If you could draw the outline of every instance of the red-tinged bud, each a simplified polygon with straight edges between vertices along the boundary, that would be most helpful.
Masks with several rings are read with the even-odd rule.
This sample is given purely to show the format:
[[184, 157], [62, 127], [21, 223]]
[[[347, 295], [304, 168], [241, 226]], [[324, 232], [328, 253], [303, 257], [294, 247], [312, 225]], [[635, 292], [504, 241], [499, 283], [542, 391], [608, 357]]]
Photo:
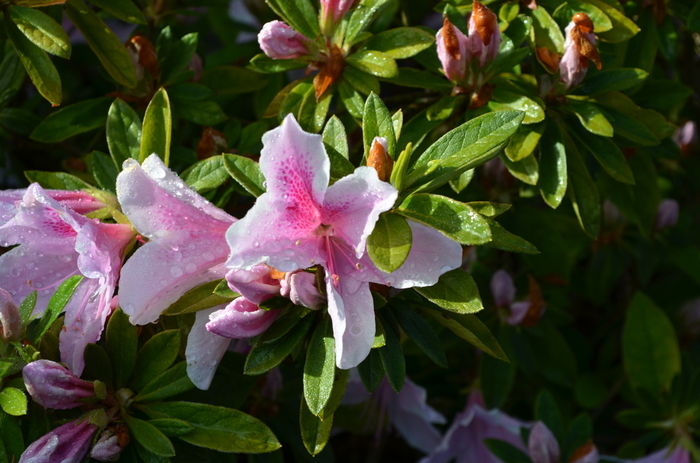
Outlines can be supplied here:
[[121, 435], [118, 435], [114, 429], [107, 428], [102, 433], [90, 452], [90, 457], [95, 460], [107, 462], [112, 461], [117, 461], [123, 449], [129, 443], [129, 435], [127, 430], [126, 437], [126, 444], [122, 446], [123, 437], [120, 442]]
[[498, 18], [490, 9], [478, 1], [474, 0], [473, 6], [473, 10], [468, 22], [469, 30], [469, 46], [472, 57], [479, 57], [479, 66], [482, 68], [494, 60], [498, 53], [501, 41], [500, 31], [498, 25]]
[[567, 89], [573, 88], [581, 83], [586, 74], [589, 64], [589, 60], [594, 62], [598, 70], [602, 69], [602, 64], [596, 46], [596, 41], [593, 31], [593, 24], [589, 17], [584, 13], [577, 13], [572, 18], [572, 20], [565, 30], [566, 35], [565, 50], [564, 54], [559, 65], [560, 73], [560, 79], [565, 85]]
[[473, 95], [472, 100], [470, 104], [469, 109], [477, 109], [483, 106], [488, 103], [492, 95], [494, 87], [493, 85], [485, 84], [479, 88], [477, 93]]
[[599, 463], [599, 453], [597, 448], [590, 439], [588, 442], [574, 451], [568, 463]]
[[544, 47], [540, 47], [536, 49], [537, 56], [541, 64], [545, 67], [548, 72], [553, 73], [558, 71], [561, 58], [559, 54]]
[[137, 78], [140, 81], [143, 77], [143, 70], [147, 71], [155, 80], [159, 75], [159, 68], [157, 52], [153, 44], [145, 36], [137, 35], [130, 39], [126, 46], [134, 62], [136, 70]]
[[698, 136], [697, 125], [694, 121], [687, 121], [678, 127], [672, 138], [681, 150], [683, 156], [688, 157], [697, 143]]
[[466, 76], [467, 63], [470, 59], [468, 47], [468, 38], [455, 26], [445, 16], [443, 26], [438, 32], [436, 36], [437, 48], [438, 56], [442, 64], [443, 69], [448, 79], [454, 82], [462, 81]]
[[0, 288], [0, 341], [7, 342], [18, 340], [20, 335], [22, 326], [20, 313], [10, 293]]
[[327, 36], [332, 36], [338, 24], [352, 7], [356, 0], [320, 0], [321, 13], [320, 14], [320, 24], [322, 33]]
[[228, 149], [228, 144], [224, 134], [221, 132], [210, 127], [203, 129], [203, 133], [198, 143], [196, 151], [198, 160], [205, 159], [220, 154]]
[[203, 63], [201, 58], [196, 52], [192, 58], [186, 69], [190, 71], [194, 71], [194, 74], [190, 81], [198, 82], [201, 80], [203, 69]]
[[374, 168], [377, 172], [378, 176], [381, 181], [386, 181], [390, 178], [394, 162], [388, 153], [387, 148], [388, 147], [386, 138], [382, 137], [374, 137], [367, 160], [367, 166]]
[[319, 101], [331, 85], [339, 78], [342, 73], [344, 62], [343, 51], [336, 45], [334, 43], [330, 49], [330, 55], [324, 63], [321, 63], [321, 70], [315, 77], [313, 81], [316, 100]]
[[532, 10], [534, 10], [538, 8], [538, 6], [536, 2], [536, 0], [521, 0], [521, 4], [522, 4], [526, 7]]

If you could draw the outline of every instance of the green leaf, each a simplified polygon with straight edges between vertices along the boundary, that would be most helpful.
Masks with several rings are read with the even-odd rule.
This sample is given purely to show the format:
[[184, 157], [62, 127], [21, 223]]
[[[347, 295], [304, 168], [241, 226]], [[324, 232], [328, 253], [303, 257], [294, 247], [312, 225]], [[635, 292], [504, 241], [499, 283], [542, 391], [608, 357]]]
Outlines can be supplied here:
[[315, 39], [319, 36], [318, 17], [316, 11], [309, 0], [268, 0], [268, 5], [294, 29], [307, 37], [311, 39]]
[[397, 85], [434, 90], [439, 90], [443, 91], [453, 89], [453, 84], [445, 79], [444, 76], [439, 76], [430, 72], [412, 68], [402, 67], [398, 69], [398, 75], [391, 78], [382, 78], [386, 81]]
[[37, 299], [37, 292], [38, 291], [34, 290], [22, 301], [18, 309], [20, 314], [23, 326], [27, 324], [32, 317], [32, 313], [36, 305]]
[[537, 185], [539, 178], [539, 164], [535, 155], [531, 153], [530, 155], [516, 162], [511, 161], [504, 153], [501, 153], [500, 157], [508, 170], [514, 177], [530, 185]]
[[622, 339], [623, 363], [628, 380], [633, 388], [641, 388], [652, 394], [656, 395], [669, 390], [672, 380], [681, 370], [680, 354], [675, 332], [672, 324], [665, 313], [655, 305], [651, 299], [639, 291], [634, 297], [627, 310]]
[[277, 366], [287, 357], [302, 340], [306, 335], [314, 321], [314, 316], [307, 316], [296, 324], [285, 334], [278, 339], [269, 343], [259, 342], [254, 346], [248, 356], [245, 364], [244, 373], [248, 375], [257, 375], [265, 373]]
[[38, 125], [30, 135], [31, 139], [44, 143], [56, 143], [67, 139], [73, 136], [99, 128], [103, 127], [107, 119], [107, 114], [110, 103], [109, 98], [96, 98], [98, 99], [85, 100], [75, 104], [64, 107], [52, 113]]
[[139, 351], [136, 358], [134, 370], [130, 384], [135, 390], [140, 390], [157, 377], [168, 369], [176, 359], [179, 352], [181, 341], [180, 330], [167, 330], [157, 334], [147, 341]]
[[533, 22], [533, 29], [535, 37], [535, 46], [538, 48], [544, 47], [551, 51], [557, 52], [561, 56], [564, 51], [564, 44], [565, 40], [558, 25], [544, 8], [538, 8], [531, 11]]
[[101, 8], [117, 18], [129, 23], [147, 25], [146, 19], [140, 9], [130, 0], [89, 0], [95, 5]]
[[30, 183], [35, 182], [39, 183], [44, 188], [49, 189], [72, 190], [78, 190], [91, 187], [81, 179], [70, 174], [62, 172], [24, 171], [25, 176]]
[[361, 380], [366, 390], [371, 393], [375, 391], [382, 381], [384, 374], [384, 367], [379, 353], [377, 349], [371, 349], [369, 354], [357, 367]]
[[[5, 413], [0, 411], [0, 442], [5, 451], [9, 463], [20, 460], [22, 454], [25, 449], [24, 440], [20, 426], [18, 420]], [[49, 432], [48, 424], [44, 431]], [[37, 436], [37, 438], [41, 437], [42, 433]], [[39, 413], [43, 413], [42, 409]]]
[[549, 124], [543, 135], [540, 142], [539, 177], [539, 188], [542, 197], [549, 206], [553, 208], [557, 208], [565, 195], [568, 182], [567, 173], [567, 155], [562, 135], [559, 127], [555, 124]]
[[603, 70], [587, 78], [585, 82], [580, 89], [583, 93], [588, 95], [614, 91], [619, 91], [628, 89], [642, 84], [649, 74], [645, 71], [641, 69], [629, 68], [619, 68], [617, 69]]
[[[661, 114], [651, 109], [644, 109], [638, 106], [636, 102], [621, 92], [610, 92], [594, 97], [597, 103], [605, 107], [607, 111], [614, 110], [613, 126], [615, 127], [616, 133], [629, 138], [627, 126], [628, 122], [619, 120], [621, 114], [624, 114], [626, 120], [633, 121], [636, 125], [640, 124], [644, 126], [640, 129], [635, 129], [635, 131], [641, 131], [642, 142], [656, 139], [656, 144], [661, 140], [675, 133], [676, 127], [672, 124]], [[619, 127], [624, 123], [625, 127]], [[647, 134], [651, 132], [651, 137]]]
[[70, 58], [71, 52], [70, 40], [64, 29], [52, 18], [39, 10], [17, 6], [9, 6], [8, 11], [10, 17], [17, 27], [29, 40], [42, 49], [47, 52], [67, 59]]
[[628, 18], [621, 12], [607, 2], [602, 0], [586, 0], [586, 2], [591, 4], [601, 10], [610, 20], [612, 25], [611, 29], [605, 32], [595, 33], [604, 41], [616, 43], [625, 41], [631, 38], [641, 30], [633, 21]]
[[[533, 463], [526, 453], [509, 443], [505, 441], [497, 439], [488, 438], [483, 440], [483, 441], [491, 452], [501, 460], [510, 463]], [[544, 8], [538, 8], [539, 10]]]
[[375, 137], [384, 137], [387, 142], [387, 149], [389, 156], [395, 159], [396, 140], [391, 115], [382, 100], [376, 94], [371, 93], [367, 99], [364, 108], [362, 126], [364, 150], [364, 156], [366, 160], [372, 147], [372, 143]]
[[546, 390], [542, 390], [537, 396], [534, 404], [535, 418], [545, 424], [555, 436], [557, 440], [563, 442], [564, 432], [564, 426], [562, 417], [557, 404], [553, 396]]
[[521, 124], [532, 124], [543, 121], [545, 114], [543, 108], [536, 102], [530, 98], [507, 90], [496, 88], [493, 92], [489, 105], [491, 105], [491, 102], [497, 103], [493, 109], [500, 109], [501, 105], [505, 109], [512, 109], [524, 112], [526, 114]]
[[393, 58], [398, 59], [408, 58], [413, 56], [434, 44], [436, 40], [434, 36], [421, 29], [413, 27], [398, 27], [380, 33], [374, 36], [365, 43], [362, 49], [376, 50], [384, 53]]
[[116, 193], [116, 179], [119, 173], [119, 171], [111, 158], [107, 154], [97, 151], [93, 151], [90, 160], [90, 169], [93, 176], [100, 187], [105, 190]]
[[5, 413], [14, 416], [24, 416], [27, 412], [27, 407], [28, 403], [26, 395], [19, 389], [12, 387], [5, 387], [0, 393], [0, 406]]
[[447, 120], [462, 103], [464, 103], [465, 99], [463, 95], [457, 95], [448, 97], [442, 98], [428, 108], [426, 115], [429, 121], [442, 121]]
[[[170, 46], [165, 55], [161, 57], [160, 74], [160, 81], [166, 86], [178, 81], [180, 76], [192, 60], [197, 48], [198, 40], [198, 33], [194, 32], [185, 35], [180, 39], [173, 42]], [[164, 47], [159, 47], [159, 51], [162, 55]]]
[[340, 98], [348, 112], [352, 116], [357, 119], [361, 119], [363, 114], [364, 104], [364, 100], [359, 92], [352, 87], [346, 80], [340, 80], [337, 84]]
[[123, 414], [125, 420], [131, 434], [146, 450], [156, 455], [164, 457], [171, 457], [175, 456], [175, 450], [170, 440], [157, 428], [152, 424], [146, 421], [141, 420], [127, 414]]
[[155, 427], [167, 436], [178, 436], [186, 434], [194, 430], [194, 426], [182, 420], [171, 418], [158, 418], [147, 421], [148, 423]]
[[493, 219], [487, 218], [492, 234], [492, 241], [485, 244], [487, 246], [511, 252], [515, 252], [529, 254], [540, 254], [536, 247], [524, 239], [509, 232]]
[[309, 411], [314, 415], [319, 415], [326, 405], [331, 395], [335, 379], [335, 345], [330, 318], [326, 317], [322, 323], [317, 326], [311, 338], [304, 367], [303, 382], [303, 389], [305, 401]]
[[529, 125], [521, 125], [511, 139], [505, 149], [505, 154], [513, 163], [527, 158], [532, 154], [539, 143], [546, 126], [543, 122], [543, 124]]
[[22, 86], [26, 76], [25, 71], [18, 54], [10, 52], [6, 53], [0, 64], [0, 107], [4, 106], [19, 90]]
[[388, 0], [362, 0], [354, 9], [350, 16], [346, 30], [345, 41], [346, 44], [353, 44], [360, 35], [370, 24], [380, 9], [388, 3]]
[[313, 456], [318, 455], [325, 447], [330, 437], [333, 421], [333, 414], [322, 421], [309, 410], [305, 401], [303, 399], [300, 405], [300, 421], [301, 435], [303, 443], [308, 452]]
[[342, 77], [353, 87], [362, 94], [368, 95], [373, 92], [378, 94], [380, 90], [380, 85], [378, 79], [375, 77], [359, 70], [359, 69], [352, 67], [346, 67], [343, 71]]
[[469, 314], [477, 312], [483, 309], [477, 285], [469, 273], [463, 270], [458, 268], [443, 274], [435, 285], [428, 287], [419, 287], [413, 288], [427, 299], [446, 310], [460, 314]]
[[577, 127], [571, 127], [571, 132], [576, 140], [592, 154], [606, 171], [609, 174], [615, 179], [623, 183], [631, 184], [635, 183], [633, 174], [624, 155], [618, 146], [611, 139], [594, 135], [589, 132]]
[[242, 156], [229, 154], [223, 154], [223, 163], [230, 176], [252, 195], [256, 197], [262, 195], [265, 191], [264, 183], [265, 179], [261, 171], [259, 164], [251, 159]]
[[392, 311], [402, 329], [423, 351], [434, 363], [444, 368], [448, 367], [447, 360], [439, 339], [436, 333], [424, 319], [415, 312], [407, 308], [398, 308]]
[[400, 335], [395, 321], [388, 311], [380, 311], [377, 315], [384, 329], [385, 334], [386, 344], [378, 349], [381, 361], [389, 383], [395, 392], [399, 393], [404, 385], [406, 373], [405, 359], [400, 340]]
[[264, 53], [260, 53], [252, 58], [248, 64], [247, 68], [258, 73], [278, 73], [301, 68], [307, 67], [309, 63], [303, 59], [273, 59], [267, 56]]
[[174, 303], [169, 306], [162, 314], [171, 316], [191, 313], [217, 306], [231, 301], [231, 299], [215, 294], [214, 291], [222, 280], [213, 280], [202, 284], [188, 291], [184, 294]]
[[595, 32], [599, 33], [608, 31], [613, 28], [612, 23], [606, 14], [598, 8], [585, 1], [575, 0], [567, 0], [566, 2], [561, 4], [553, 13], [553, 17], [557, 19], [560, 24], [568, 24], [571, 20], [574, 14], [582, 12], [587, 14], [593, 23]]
[[467, 204], [478, 213], [482, 215], [487, 217], [494, 218], [502, 214], [507, 211], [511, 208], [511, 204], [482, 201], [475, 201], [467, 203]]
[[32, 344], [36, 344], [39, 341], [58, 318], [73, 295], [77, 287], [84, 278], [82, 275], [75, 275], [63, 281], [49, 301], [48, 305], [37, 325], [31, 338]]
[[153, 97], [148, 106], [144, 118], [139, 159], [141, 163], [149, 156], [154, 153], [161, 157], [166, 165], [169, 165], [172, 124], [172, 121], [169, 98], [165, 88], [160, 88]]
[[490, 356], [482, 356], [480, 360], [480, 367], [479, 376], [481, 389], [487, 409], [498, 408], [502, 408], [504, 404], [510, 395], [515, 381], [517, 370], [515, 362], [508, 363]]
[[95, 380], [99, 380], [105, 384], [109, 390], [114, 390], [113, 381], [113, 370], [112, 363], [109, 356], [104, 348], [97, 344], [89, 343], [86, 347], [84, 353], [85, 367], [83, 375], [83, 379]]
[[379, 217], [372, 232], [367, 241], [367, 248], [368, 254], [373, 263], [381, 270], [387, 273], [390, 273], [398, 269], [405, 261], [410, 251], [412, 242], [412, 233], [410, 227], [404, 218], [396, 214], [388, 213], [382, 213]]
[[440, 231], [449, 237], [463, 244], [475, 245], [489, 242], [492, 238], [488, 222], [467, 204], [442, 196], [430, 194], [414, 194], [405, 199], [401, 205], [397, 208], [396, 212]]
[[141, 120], [137, 113], [126, 103], [120, 99], [115, 99], [110, 108], [108, 114], [106, 128], [107, 141], [110, 153], [116, 165], [120, 168], [125, 160], [130, 158], [140, 160], [140, 149], [142, 133], [142, 125]]
[[601, 219], [601, 202], [598, 190], [595, 183], [592, 179], [584, 162], [577, 150], [574, 143], [567, 134], [564, 134], [567, 154], [567, 173], [569, 180], [569, 185], [568, 192], [572, 200], [575, 212], [583, 229], [589, 237], [595, 239], [598, 235]]
[[504, 351], [494, 336], [477, 316], [472, 314], [457, 314], [451, 313], [448, 315], [443, 312], [422, 307], [421, 310], [454, 333], [458, 336], [490, 355], [505, 362], [509, 361]]
[[326, 420], [331, 417], [341, 404], [343, 398], [345, 394], [347, 384], [350, 374], [350, 370], [342, 370], [336, 367], [335, 371], [333, 387], [329, 398], [326, 405], [318, 416], [322, 420]]
[[204, 72], [200, 82], [214, 91], [216, 95], [223, 96], [229, 96], [253, 92], [264, 88], [269, 82], [268, 78], [258, 73], [242, 67], [230, 66], [219, 66], [208, 70]]
[[115, 35], [98, 15], [81, 0], [68, 0], [65, 4], [65, 11], [71, 21], [82, 33], [89, 45], [104, 67], [116, 82], [129, 88], [134, 88], [137, 84], [135, 68], [131, 57], [119, 38]]
[[271, 430], [265, 424], [253, 417], [237, 410], [204, 404], [185, 402], [165, 402], [149, 404], [141, 408], [150, 418], [173, 418], [182, 420], [192, 425], [195, 429], [189, 433], [178, 437], [183, 441], [196, 446], [208, 448], [222, 452], [257, 453], [271, 452], [281, 447]]
[[53, 105], [59, 105], [62, 100], [62, 87], [60, 77], [54, 65], [51, 61], [46, 52], [34, 44], [22, 34], [15, 24], [11, 20], [9, 15], [5, 15], [4, 25], [6, 34], [13, 46], [23, 65], [40, 94], [45, 98]]
[[333, 115], [327, 122], [322, 134], [322, 139], [328, 151], [329, 147], [339, 155], [347, 160], [349, 156], [347, 136], [345, 127], [337, 116]]
[[412, 186], [415, 192], [426, 191], [437, 187], [458, 176], [463, 172], [482, 164], [494, 157], [516, 131], [525, 115], [519, 111], [497, 111], [477, 117], [454, 129], [443, 136], [427, 149], [418, 159], [410, 171], [406, 181], [406, 186]]
[[136, 402], [151, 402], [160, 401], [172, 397], [190, 390], [195, 387], [187, 375], [186, 368], [186, 362], [180, 362], [156, 377], [147, 384], [143, 388], [133, 400]]
[[181, 100], [173, 98], [173, 110], [177, 116], [200, 125], [208, 126], [212, 126], [220, 123], [226, 121], [228, 117], [226, 115], [219, 104], [210, 100], [201, 101]]
[[136, 327], [130, 323], [129, 318], [120, 308], [111, 315], [111, 317], [106, 328], [106, 348], [113, 365], [115, 388], [119, 389], [127, 385], [127, 382], [133, 371], [136, 361], [138, 340]]
[[398, 68], [394, 58], [382, 52], [373, 50], [363, 50], [346, 57], [346, 63], [357, 68], [359, 70], [378, 77], [391, 78], [398, 75]]
[[473, 178], [474, 174], [474, 169], [466, 171], [461, 174], [457, 177], [449, 181], [450, 186], [456, 193], [460, 193], [466, 188]]
[[229, 177], [228, 172], [224, 166], [223, 155], [209, 157], [194, 164], [181, 174], [181, 178], [191, 187], [201, 194], [202, 193], [215, 189], [222, 185]]
[[597, 105], [584, 101], [574, 99], [571, 96], [567, 98], [567, 104], [565, 108], [575, 114], [585, 128], [592, 133], [598, 135], [606, 137], [612, 137], [614, 132], [613, 127], [599, 107]]

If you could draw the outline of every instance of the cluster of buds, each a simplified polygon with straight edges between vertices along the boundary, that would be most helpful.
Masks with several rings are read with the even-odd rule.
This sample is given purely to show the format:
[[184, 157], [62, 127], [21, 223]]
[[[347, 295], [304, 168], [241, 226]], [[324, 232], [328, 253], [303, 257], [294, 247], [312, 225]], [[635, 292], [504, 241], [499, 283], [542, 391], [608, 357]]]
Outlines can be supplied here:
[[465, 91], [472, 92], [479, 89], [483, 83], [483, 76], [481, 70], [494, 60], [499, 50], [501, 39], [497, 16], [479, 1], [474, 0], [473, 9], [468, 21], [468, 36], [464, 35], [446, 16], [442, 27], [438, 32], [436, 36], [438, 55], [447, 78], [458, 86], [460, 92]]
[[[109, 419], [104, 409], [89, 407], [89, 403], [106, 399], [106, 389], [104, 384], [98, 381], [92, 382], [82, 380], [60, 364], [47, 360], [36, 360], [23, 368], [23, 377], [26, 387], [33, 400], [48, 409], [71, 409], [80, 407], [93, 408], [78, 419], [69, 422], [49, 432], [31, 444], [21, 456], [20, 463], [56, 462], [69, 463], [80, 463], [90, 451], [93, 440], [99, 431], [107, 426]], [[102, 435], [90, 453], [91, 458], [101, 461], [114, 461], [118, 458], [123, 447], [111, 434]]]
[[591, 60], [595, 63], [597, 69], [599, 70], [603, 67], [596, 46], [596, 42], [593, 23], [588, 15], [584, 13], [576, 13], [565, 30], [566, 37], [564, 54], [559, 64], [560, 79], [564, 84], [567, 90], [577, 86], [582, 82], [586, 74]]

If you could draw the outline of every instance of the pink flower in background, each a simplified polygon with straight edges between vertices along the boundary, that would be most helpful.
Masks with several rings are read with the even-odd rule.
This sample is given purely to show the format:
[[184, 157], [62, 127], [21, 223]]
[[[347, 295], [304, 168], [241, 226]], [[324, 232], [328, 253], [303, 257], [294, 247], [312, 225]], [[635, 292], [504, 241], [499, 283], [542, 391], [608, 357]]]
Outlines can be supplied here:
[[306, 44], [309, 40], [304, 36], [291, 28], [282, 21], [275, 20], [265, 24], [258, 35], [258, 41], [261, 48], [268, 57], [275, 59], [293, 59], [310, 54]]
[[691, 461], [689, 452], [685, 449], [679, 446], [674, 449], [667, 447], [645, 457], [633, 460], [621, 460], [626, 463], [690, 463]]
[[685, 157], [690, 154], [697, 143], [698, 136], [697, 131], [697, 125], [695, 121], [687, 121], [679, 126], [673, 136], [673, 140], [678, 146]]
[[100, 461], [117, 461], [120, 454], [123, 449], [119, 444], [119, 437], [112, 431], [106, 428], [102, 433], [90, 452], [90, 458]]
[[264, 263], [281, 272], [289, 272], [318, 265], [324, 268], [329, 313], [332, 319], [336, 348], [336, 362], [339, 368], [347, 369], [359, 364], [369, 354], [375, 333], [373, 302], [368, 282], [375, 282], [399, 288], [434, 285], [441, 274], [458, 267], [461, 259], [461, 246], [433, 229], [410, 222], [414, 240], [410, 253], [403, 267], [389, 275], [377, 270], [365, 254], [366, 240], [372, 231], [380, 213], [391, 209], [397, 197], [397, 191], [390, 185], [379, 180], [374, 169], [364, 166], [328, 187], [330, 163], [320, 136], [304, 132], [292, 115], [288, 115], [281, 126], [264, 134], [260, 165], [267, 182], [267, 192], [260, 196], [248, 214], [229, 228], [226, 236], [232, 252], [226, 266], [232, 269], [250, 270], [257, 264]]
[[[0, 242], [9, 245], [20, 245], [0, 256], [0, 286], [10, 292], [16, 300], [23, 300], [32, 290], [37, 290], [37, 303], [34, 313], [38, 315], [44, 312], [50, 298], [61, 283], [73, 274], [85, 276], [65, 308], [66, 315], [60, 338], [61, 358], [75, 374], [80, 374], [84, 366], [83, 351], [86, 345], [98, 340], [110, 311], [109, 303], [114, 293], [125, 247], [133, 237], [132, 229], [127, 225], [101, 223], [95, 219], [88, 219], [66, 205], [59, 202], [37, 184], [32, 184], [13, 206], [14, 215], [0, 227]], [[88, 205], [85, 210], [97, 207], [96, 203], [85, 198], [78, 194], [72, 193], [60, 196], [76, 201], [80, 205]]]
[[[523, 301], [515, 301], [516, 288], [510, 275], [505, 270], [501, 269], [496, 272], [491, 279], [490, 288], [497, 308], [503, 308], [508, 307], [510, 311], [510, 315], [507, 321], [509, 325], [517, 325], [522, 324], [526, 317], [532, 306], [532, 301], [528, 299]], [[539, 317], [544, 311], [544, 307], [541, 307]]]
[[21, 317], [18, 309], [10, 293], [0, 288], [0, 341], [7, 343], [8, 342], [18, 340], [21, 332], [22, 326]]
[[85, 405], [83, 399], [96, 396], [94, 383], [82, 380], [58, 363], [48, 360], [37, 360], [26, 365], [23, 369], [22, 373], [25, 385], [32, 399], [44, 407], [54, 409], [70, 409]]
[[678, 220], [679, 210], [679, 204], [675, 199], [662, 199], [659, 204], [655, 221], [655, 229], [658, 230], [675, 226]]
[[554, 435], [543, 422], [537, 421], [531, 428], [528, 440], [528, 450], [532, 463], [559, 463], [560, 459], [560, 447]]

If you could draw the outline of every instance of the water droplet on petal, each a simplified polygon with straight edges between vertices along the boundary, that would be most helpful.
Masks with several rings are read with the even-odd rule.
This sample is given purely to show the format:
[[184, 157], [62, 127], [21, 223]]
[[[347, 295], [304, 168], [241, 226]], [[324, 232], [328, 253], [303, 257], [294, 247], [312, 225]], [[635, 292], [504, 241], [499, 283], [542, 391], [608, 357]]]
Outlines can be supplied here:
[[166, 174], [165, 170], [160, 167], [156, 167], [152, 169], [150, 173], [152, 178], [157, 179], [161, 179], [165, 178]]
[[11, 276], [15, 277], [19, 276], [20, 272], [19, 269], [13, 267], [10, 271]]
[[177, 278], [181, 276], [183, 273], [182, 269], [178, 266], [174, 266], [170, 269], [170, 273], [173, 278]]
[[192, 273], [196, 271], [197, 267], [195, 263], [191, 262], [186, 265], [185, 270], [188, 273]]
[[211, 261], [214, 259], [214, 255], [210, 252], [207, 251], [202, 254], [202, 258], [206, 261]]
[[440, 271], [441, 275], [443, 273], [449, 272], [448, 271], [452, 270], [452, 267], [448, 266], [444, 266], [442, 267], [441, 267]]

